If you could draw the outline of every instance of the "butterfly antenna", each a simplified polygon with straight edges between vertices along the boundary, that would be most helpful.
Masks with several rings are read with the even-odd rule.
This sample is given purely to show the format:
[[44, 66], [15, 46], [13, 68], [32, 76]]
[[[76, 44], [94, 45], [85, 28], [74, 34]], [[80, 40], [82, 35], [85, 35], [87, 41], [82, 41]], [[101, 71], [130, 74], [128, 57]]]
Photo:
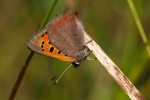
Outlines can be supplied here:
[[70, 64], [63, 68], [58, 74], [54, 76], [51, 80], [53, 80], [65, 69], [69, 66], [70, 66], [71, 62]]
[[66, 68], [65, 66], [66, 69], [64, 71], [54, 84], [54, 86], [57, 82], [58, 84], [58, 82], [62, 76], [63, 76], [66, 71], [72, 64], [71, 62]]
[[[72, 64], [71, 62], [69, 65], [62, 69], [56, 76], [52, 78], [51, 80], [55, 79], [63, 71], [63, 73], [61, 74], [61, 76], [56, 80], [56, 82], [54, 83], [54, 86], [55, 84], [58, 83], [59, 80], [60, 80], [60, 79], [66, 71]], [[64, 70], [64, 71], [63, 70]]]

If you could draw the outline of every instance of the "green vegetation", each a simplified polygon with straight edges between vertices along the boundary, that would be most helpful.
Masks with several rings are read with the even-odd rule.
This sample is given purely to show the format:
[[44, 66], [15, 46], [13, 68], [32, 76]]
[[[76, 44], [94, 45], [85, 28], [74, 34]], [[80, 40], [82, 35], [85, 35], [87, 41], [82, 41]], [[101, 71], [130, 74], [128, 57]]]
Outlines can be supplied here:
[[[69, 0], [59, 0], [57, 3], [55, 8], [51, 15], [50, 20], [56, 15], [62, 14], [65, 9], [70, 14], [77, 11], [81, 20], [84, 26], [85, 31], [97, 42], [106, 53], [117, 65], [122, 71], [131, 81], [143, 95], [146, 100], [150, 100], [150, 67], [150, 63], [147, 46], [149, 42], [143, 42], [143, 39], [140, 34], [140, 29], [135, 21], [136, 19], [133, 15], [129, 5], [126, 0], [122, 1], [118, 0], [113, 1], [107, 0]], [[51, 78], [55, 75], [69, 63], [63, 62], [58, 60], [43, 56], [35, 53], [29, 65], [15, 98], [15, 100], [83, 100], [130, 100], [129, 98], [116, 82], [113, 79], [104, 68], [97, 60], [91, 61], [85, 60], [79, 68], [69, 68], [64, 75], [60, 80], [56, 86], [52, 84], [56, 81], [51, 81]], [[1, 0], [0, 5], [0, 16], [1, 14], [0, 23], [0, 47], [1, 45], [0, 54], [0, 99], [4, 100], [8, 99], [19, 73], [27, 58], [29, 51], [26, 47], [26, 43], [31, 36], [38, 31], [43, 20], [49, 8], [49, 6], [52, 2], [52, 0], [21, 0], [9, 1]], [[150, 31], [149, 25], [150, 27], [150, 5], [149, 7], [150, 1], [148, 0], [144, 1], [140, 0], [133, 1], [137, 13], [146, 36], [148, 41], [150, 37], [149, 31]], [[91, 53], [91, 58], [95, 58], [94, 57]]]

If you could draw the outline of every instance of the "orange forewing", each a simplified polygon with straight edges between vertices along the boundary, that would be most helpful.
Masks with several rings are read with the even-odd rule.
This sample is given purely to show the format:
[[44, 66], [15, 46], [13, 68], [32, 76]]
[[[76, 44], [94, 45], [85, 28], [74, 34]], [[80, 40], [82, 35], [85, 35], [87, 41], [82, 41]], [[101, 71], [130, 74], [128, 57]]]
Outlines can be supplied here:
[[[59, 49], [56, 48], [56, 47], [49, 43], [49, 39], [47, 34], [45, 34], [39, 39], [38, 46], [42, 47], [41, 46], [43, 41], [45, 42], [43, 45], [44, 52], [43, 50], [42, 52], [44, 55], [52, 57], [63, 61], [73, 62], [76, 60], [73, 58], [68, 56], [64, 56], [66, 55], [62, 52], [59, 54], [58, 55]], [[50, 52], [50, 48], [53, 47], [54, 47], [54, 48], [53, 52]]]

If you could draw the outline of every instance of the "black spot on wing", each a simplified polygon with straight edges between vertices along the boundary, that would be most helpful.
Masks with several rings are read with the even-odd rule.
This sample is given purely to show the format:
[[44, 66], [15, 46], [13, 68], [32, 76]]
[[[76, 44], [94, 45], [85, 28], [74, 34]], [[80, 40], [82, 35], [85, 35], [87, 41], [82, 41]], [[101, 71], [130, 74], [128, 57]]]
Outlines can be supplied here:
[[49, 53], [50, 51], [51, 53], [54, 51], [54, 47], [50, 47]]
[[61, 51], [56, 52], [59, 54], [61, 54]]

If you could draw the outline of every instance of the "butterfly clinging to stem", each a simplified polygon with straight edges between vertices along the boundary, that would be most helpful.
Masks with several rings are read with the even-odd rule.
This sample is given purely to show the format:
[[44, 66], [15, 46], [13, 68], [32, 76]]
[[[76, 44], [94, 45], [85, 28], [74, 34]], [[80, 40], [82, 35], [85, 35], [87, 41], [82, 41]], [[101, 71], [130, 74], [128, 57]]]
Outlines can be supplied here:
[[[88, 57], [91, 51], [88, 49], [87, 44], [93, 40], [86, 42], [85, 43], [84, 30], [83, 26], [79, 18], [77, 17], [78, 13], [76, 11], [74, 14], [70, 15], [65, 12], [61, 15], [57, 16], [53, 19], [41, 30], [36, 33], [29, 39], [27, 43], [27, 47], [31, 50], [37, 53], [63, 61], [72, 62], [72, 63], [67, 66], [66, 71], [72, 64], [74, 67], [78, 67], [81, 63], [83, 61], [87, 58], [89, 59], [89, 57]], [[60, 78], [55, 82], [56, 84], [57, 82]], [[62, 73], [61, 77], [63, 75]], [[53, 80], [55, 78], [54, 76]]]

